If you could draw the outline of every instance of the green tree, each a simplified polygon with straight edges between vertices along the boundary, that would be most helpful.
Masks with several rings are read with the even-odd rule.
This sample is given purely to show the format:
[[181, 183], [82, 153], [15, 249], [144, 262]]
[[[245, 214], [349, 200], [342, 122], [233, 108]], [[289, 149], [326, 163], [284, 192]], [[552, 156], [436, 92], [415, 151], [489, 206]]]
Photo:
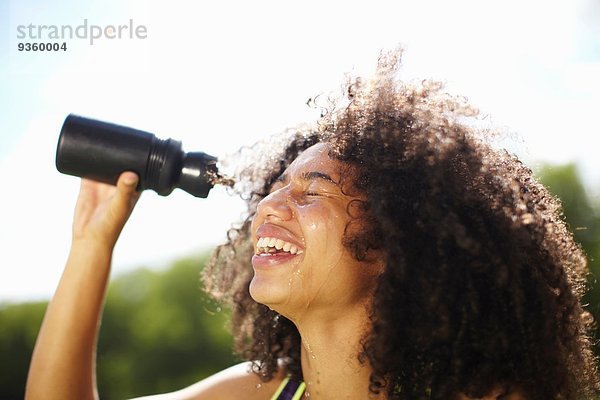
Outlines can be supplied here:
[[27, 374], [34, 343], [46, 308], [47, 303], [42, 302], [34, 303], [12, 304], [0, 304], [0, 353], [1, 357], [0, 368], [0, 399], [23, 399]]
[[[590, 270], [589, 283], [589, 290], [584, 299], [584, 304], [588, 304], [588, 309], [594, 316], [596, 321], [600, 321], [600, 286], [597, 281], [600, 276], [600, 204], [593, 204], [581, 181], [577, 168], [573, 163], [562, 166], [555, 166], [547, 165], [541, 168], [539, 172], [540, 179], [549, 189], [555, 195], [561, 200], [565, 220], [573, 232], [575, 240], [581, 244], [588, 257]], [[600, 345], [596, 345], [596, 354], [600, 354]], [[597, 331], [595, 337], [599, 337]]]
[[[232, 340], [226, 328], [227, 314], [200, 289], [199, 273], [206, 259], [206, 255], [192, 257], [177, 261], [164, 271], [153, 271], [142, 268], [115, 277], [109, 285], [98, 347], [98, 383], [101, 399], [122, 399], [148, 394], [172, 391], [189, 385], [236, 362], [231, 352]], [[31, 355], [47, 303], [0, 304], [0, 351], [2, 359], [0, 366], [0, 399], [22, 399]]]
[[199, 271], [206, 258], [189, 258], [176, 262], [167, 270], [161, 272], [139, 269], [121, 276], [112, 283], [107, 294], [107, 304], [100, 333], [98, 356], [98, 379], [99, 391], [103, 399], [119, 399], [146, 394], [166, 392], [187, 386], [235, 362], [231, 350], [231, 338], [225, 327], [228, 318], [218, 305], [200, 290]]

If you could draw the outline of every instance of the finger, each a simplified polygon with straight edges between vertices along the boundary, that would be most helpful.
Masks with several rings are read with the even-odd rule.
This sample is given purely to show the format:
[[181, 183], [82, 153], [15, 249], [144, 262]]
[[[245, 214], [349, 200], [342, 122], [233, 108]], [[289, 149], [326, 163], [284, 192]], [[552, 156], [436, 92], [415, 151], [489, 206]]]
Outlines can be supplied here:
[[115, 188], [109, 185], [90, 180], [85, 178], [81, 180], [79, 194], [77, 200], [75, 210], [75, 215], [85, 215], [93, 211], [102, 200], [104, 198], [111, 196], [110, 191], [112, 188], [113, 192]]
[[121, 191], [124, 190], [128, 193], [134, 192], [138, 182], [138, 177], [136, 173], [130, 171], [126, 171], [121, 174], [117, 182], [117, 186]]
[[116, 192], [110, 200], [108, 211], [107, 227], [111, 244], [114, 245], [122, 229], [129, 217], [136, 203], [139, 194], [135, 191], [138, 180], [137, 174], [130, 172], [124, 172], [119, 177], [116, 187]]
[[120, 175], [117, 184], [117, 195], [116, 195], [118, 203], [122, 204], [126, 209], [130, 211], [139, 196], [139, 194], [136, 189], [139, 179], [136, 173], [130, 171], [126, 171]]

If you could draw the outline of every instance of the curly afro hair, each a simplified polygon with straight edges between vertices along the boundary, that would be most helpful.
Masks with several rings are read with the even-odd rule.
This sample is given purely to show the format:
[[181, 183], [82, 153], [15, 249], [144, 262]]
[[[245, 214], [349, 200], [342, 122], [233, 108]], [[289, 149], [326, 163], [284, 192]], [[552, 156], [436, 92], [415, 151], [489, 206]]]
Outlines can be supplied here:
[[[331, 157], [353, 166], [353, 185], [367, 196], [364, 207], [368, 230], [339, 239], [361, 260], [370, 249], [381, 249], [386, 258], [385, 270], [379, 278], [370, 313], [371, 328], [363, 340], [359, 359], [372, 367], [370, 390], [375, 393], [384, 391], [388, 399], [454, 399], [460, 393], [477, 399], [500, 387], [507, 393], [518, 392], [528, 399], [588, 399], [599, 392], [598, 377], [588, 335], [592, 318], [581, 306], [587, 271], [586, 257], [561, 218], [560, 204], [515, 156], [493, 147], [487, 139], [494, 133], [468, 121], [478, 112], [463, 99], [444, 93], [440, 82], [400, 82], [396, 77], [402, 50], [381, 54], [373, 79], [348, 79], [344, 105], [327, 109], [316, 125], [289, 131], [262, 153], [262, 160], [238, 172], [238, 186], [249, 206], [246, 220], [228, 232], [228, 242], [218, 247], [204, 273], [204, 284], [216, 297], [232, 304], [232, 327], [237, 349], [265, 381], [273, 378], [279, 359], [287, 359], [288, 372], [301, 380], [300, 335], [293, 322], [251, 299], [248, 287], [252, 276], [250, 226], [258, 202], [268, 194], [271, 184], [303, 150], [319, 142], [328, 142]], [[241, 152], [261, 153], [257, 147]]]

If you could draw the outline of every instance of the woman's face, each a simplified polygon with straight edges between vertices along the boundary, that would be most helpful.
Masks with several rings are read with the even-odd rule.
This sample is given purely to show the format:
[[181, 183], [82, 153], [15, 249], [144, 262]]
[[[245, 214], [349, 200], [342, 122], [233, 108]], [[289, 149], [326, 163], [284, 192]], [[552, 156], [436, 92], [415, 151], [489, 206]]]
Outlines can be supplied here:
[[344, 164], [328, 156], [329, 148], [327, 144], [320, 143], [309, 148], [292, 163], [273, 186], [270, 194], [259, 203], [252, 225], [252, 236], [255, 252], [252, 260], [254, 275], [250, 285], [250, 293], [256, 301], [266, 305], [296, 322], [305, 316], [307, 312], [328, 311], [341, 312], [349, 306], [360, 304], [371, 298], [376, 276], [380, 273], [382, 263], [378, 261], [369, 263], [357, 261], [342, 243], [345, 231], [350, 221], [354, 221], [352, 227], [356, 226], [357, 201], [365, 198], [350, 188], [351, 179], [347, 176], [341, 177]]

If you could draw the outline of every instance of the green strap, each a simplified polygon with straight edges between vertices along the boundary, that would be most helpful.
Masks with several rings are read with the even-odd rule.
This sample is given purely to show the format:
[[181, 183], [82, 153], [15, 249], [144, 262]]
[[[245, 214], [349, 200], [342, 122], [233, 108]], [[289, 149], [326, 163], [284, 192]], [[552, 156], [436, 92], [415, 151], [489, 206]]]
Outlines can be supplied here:
[[[281, 394], [290, 380], [290, 376], [288, 375], [281, 383], [276, 391], [271, 398], [271, 400], [278, 400], [278, 398]], [[304, 393], [306, 386], [305, 382], [301, 382], [296, 391], [291, 399], [292, 400], [300, 400]]]
[[296, 392], [292, 398], [292, 400], [298, 400], [303, 396], [306, 386], [306, 385], [303, 381], [298, 388]]
[[277, 400], [278, 397], [281, 393], [287, 384], [290, 379], [290, 378], [288, 375], [281, 383], [277, 390], [271, 398], [271, 400]]

